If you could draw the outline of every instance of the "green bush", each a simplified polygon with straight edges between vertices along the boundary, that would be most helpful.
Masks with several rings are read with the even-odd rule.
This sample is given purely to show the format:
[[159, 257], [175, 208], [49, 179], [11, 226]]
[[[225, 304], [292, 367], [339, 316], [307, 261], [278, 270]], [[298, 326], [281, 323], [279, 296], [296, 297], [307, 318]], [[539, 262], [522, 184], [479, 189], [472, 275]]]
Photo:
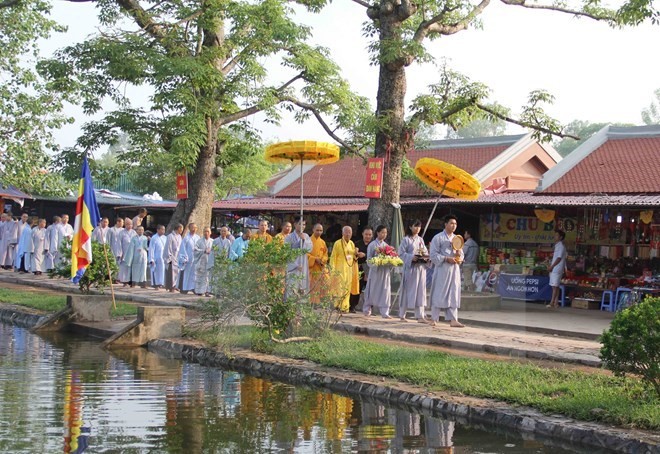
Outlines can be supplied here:
[[[108, 273], [108, 265], [109, 263], [112, 280], [116, 279], [118, 272], [118, 267], [115, 260], [109, 250], [104, 251], [104, 246], [98, 242], [92, 241], [92, 261], [87, 268], [83, 276], [78, 283], [81, 292], [89, 294], [92, 287], [103, 292], [111, 283]], [[65, 241], [60, 247], [59, 251], [62, 258], [55, 268], [48, 273], [50, 277], [60, 276], [71, 280], [71, 241]], [[108, 259], [106, 262], [106, 251], [108, 255]]]
[[609, 329], [604, 332], [602, 337], [601, 357], [606, 367], [621, 377], [628, 373], [638, 375], [648, 384], [654, 388], [656, 392], [660, 397], [660, 298], [647, 298], [641, 302], [617, 313]]

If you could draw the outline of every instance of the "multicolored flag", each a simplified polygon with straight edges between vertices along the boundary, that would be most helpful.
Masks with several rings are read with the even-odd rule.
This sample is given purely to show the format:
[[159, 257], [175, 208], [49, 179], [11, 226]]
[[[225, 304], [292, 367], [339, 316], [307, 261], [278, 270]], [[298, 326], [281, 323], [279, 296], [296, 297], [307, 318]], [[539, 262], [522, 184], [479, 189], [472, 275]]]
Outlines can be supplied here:
[[76, 208], [76, 213], [72, 246], [71, 273], [73, 283], [76, 283], [81, 279], [87, 267], [92, 261], [92, 242], [91, 238], [93, 229], [96, 227], [100, 219], [100, 212], [95, 197], [94, 188], [86, 155], [84, 158], [79, 187], [79, 193]]

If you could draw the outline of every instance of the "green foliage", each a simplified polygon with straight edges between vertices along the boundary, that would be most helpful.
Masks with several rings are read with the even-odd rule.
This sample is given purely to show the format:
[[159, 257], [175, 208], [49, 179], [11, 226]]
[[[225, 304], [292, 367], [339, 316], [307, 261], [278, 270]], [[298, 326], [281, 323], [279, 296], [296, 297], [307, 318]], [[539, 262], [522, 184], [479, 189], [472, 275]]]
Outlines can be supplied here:
[[654, 388], [660, 398], [660, 298], [647, 298], [641, 302], [617, 313], [609, 329], [604, 332], [601, 338], [602, 345], [601, 356], [605, 366], [617, 375], [635, 374], [641, 376], [646, 383]]
[[54, 33], [64, 30], [48, 17], [51, 6], [48, 2], [40, 0], [26, 0], [9, 7], [0, 8], [0, 104], [0, 154], [2, 161], [0, 168], [0, 181], [6, 185], [14, 185], [27, 192], [50, 195], [63, 195], [68, 188], [64, 181], [52, 172], [49, 153], [58, 149], [51, 132], [72, 121], [61, 114], [65, 97], [42, 79], [33, 67], [39, 58], [37, 39], [48, 39]]
[[[108, 250], [104, 251], [104, 246], [100, 243], [92, 241], [92, 262], [88, 266], [78, 284], [81, 293], [89, 294], [92, 287], [102, 292], [117, 278], [118, 272], [117, 264]], [[65, 241], [60, 247], [59, 251], [62, 259], [53, 270], [49, 271], [49, 276], [53, 277], [57, 276], [71, 279], [71, 241]], [[110, 260], [106, 260], [106, 251]], [[109, 277], [109, 269], [112, 279], [111, 281]]]
[[[564, 157], [574, 150], [593, 135], [609, 124], [610, 123], [591, 123], [587, 121], [578, 120], [574, 120], [564, 127], [564, 133], [577, 136], [581, 140], [577, 140], [570, 138], [564, 138], [553, 143], [554, 148]], [[635, 126], [631, 124], [619, 123], [612, 123], [612, 126]]]
[[314, 361], [325, 366], [345, 369], [405, 382], [424, 387], [432, 392], [452, 392], [475, 397], [496, 399], [518, 405], [529, 406], [550, 414], [561, 414], [581, 420], [602, 422], [630, 427], [654, 430], [660, 429], [660, 399], [646, 389], [640, 380], [630, 377], [623, 378], [608, 376], [597, 371], [585, 372], [563, 368], [551, 368], [515, 361], [492, 361], [458, 356], [421, 347], [402, 346], [344, 334], [327, 332], [324, 336], [313, 342], [293, 345], [289, 344], [273, 346], [275, 354]]
[[648, 108], [643, 109], [641, 114], [644, 124], [649, 125], [655, 125], [660, 124], [660, 89], [657, 89], [654, 93], [655, 97], [655, 101], [651, 102]]
[[[335, 295], [322, 294], [318, 305], [311, 305], [312, 296], [308, 293], [301, 294], [294, 290], [296, 283], [294, 279], [286, 274], [286, 266], [304, 252], [277, 241], [268, 242], [252, 239], [245, 255], [237, 263], [218, 256], [212, 275], [213, 298], [205, 303], [202, 313], [204, 322], [224, 331], [242, 317], [247, 317], [272, 341], [285, 341], [302, 337], [317, 337], [329, 327], [333, 319]], [[252, 341], [255, 346], [263, 344], [260, 335]]]
[[[0, 303], [10, 304], [27, 307], [47, 312], [56, 312], [66, 308], [66, 296], [50, 292], [29, 291], [12, 289], [0, 289]], [[137, 306], [132, 304], [118, 303], [116, 308], [112, 307], [111, 314], [112, 317], [118, 317], [133, 316], [137, 315]]]

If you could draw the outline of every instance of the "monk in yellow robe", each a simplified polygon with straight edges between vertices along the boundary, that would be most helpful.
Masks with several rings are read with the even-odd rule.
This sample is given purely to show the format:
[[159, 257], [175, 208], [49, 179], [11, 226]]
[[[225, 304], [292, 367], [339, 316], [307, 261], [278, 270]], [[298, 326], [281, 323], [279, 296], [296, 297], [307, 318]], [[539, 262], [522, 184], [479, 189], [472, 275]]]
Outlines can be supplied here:
[[313, 234], [311, 237], [312, 245], [312, 249], [308, 255], [308, 263], [310, 275], [310, 297], [313, 304], [319, 304], [321, 297], [327, 289], [328, 285], [328, 274], [326, 266], [328, 262], [328, 251], [326, 243], [321, 237], [324, 227], [320, 224], [316, 224], [313, 229]]
[[336, 308], [345, 313], [349, 310], [351, 294], [359, 294], [359, 287], [357, 257], [357, 249], [351, 240], [352, 234], [352, 228], [346, 225], [342, 230], [342, 238], [334, 243], [330, 260], [332, 270], [336, 275], [337, 281], [334, 287], [340, 300], [336, 304]]
[[260, 240], [264, 241], [268, 243], [272, 242], [273, 238], [267, 231], [268, 229], [268, 221], [264, 220], [260, 220], [258, 230], [256, 234], [252, 235], [251, 240]]
[[284, 223], [283, 223], [281, 232], [275, 235], [274, 239], [278, 241], [283, 245], [284, 241], [288, 235], [292, 232], [292, 225], [290, 222], [286, 222]]

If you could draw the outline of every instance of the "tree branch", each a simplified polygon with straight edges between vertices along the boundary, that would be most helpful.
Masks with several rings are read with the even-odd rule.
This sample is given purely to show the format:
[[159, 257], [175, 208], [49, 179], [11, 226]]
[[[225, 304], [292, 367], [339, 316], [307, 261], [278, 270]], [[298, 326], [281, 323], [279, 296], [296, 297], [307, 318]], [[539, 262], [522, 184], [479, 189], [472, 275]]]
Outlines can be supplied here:
[[477, 16], [482, 13], [485, 8], [489, 5], [490, 0], [483, 0], [478, 4], [462, 19], [454, 24], [440, 24], [439, 21], [443, 19], [447, 13], [457, 8], [449, 8], [445, 7], [439, 14], [427, 21], [423, 21], [419, 26], [414, 35], [414, 41], [420, 43], [430, 34], [434, 33], [444, 35], [451, 35], [464, 30], [468, 27], [470, 22]]
[[362, 0], [350, 0], [357, 4], [366, 8], [368, 8], [372, 5], [370, 5], [366, 2]]
[[409, 0], [399, 0], [400, 4], [397, 11], [397, 16], [400, 21], [404, 21], [414, 15], [417, 10], [417, 5]]
[[518, 6], [526, 8], [548, 10], [560, 12], [590, 18], [596, 20], [601, 20], [614, 21], [616, 18], [612, 15], [599, 15], [583, 11], [569, 9], [560, 6], [533, 4], [527, 4], [525, 0], [499, 0], [504, 4], [512, 6]]
[[287, 101], [301, 108], [311, 112], [328, 135], [341, 145], [348, 151], [364, 159], [367, 159], [360, 151], [352, 146], [336, 135], [327, 123], [326, 123], [317, 107], [309, 103], [304, 102], [292, 97], [283, 97], [282, 100]]
[[554, 131], [550, 129], [534, 124], [518, 120], [503, 114], [494, 109], [487, 106], [479, 103], [475, 103], [475, 106], [481, 110], [490, 114], [504, 121], [524, 127], [532, 129], [548, 134], [556, 136], [562, 138], [571, 138], [576, 140], [580, 140], [580, 137], [570, 134], [565, 134], [561, 132]]
[[10, 7], [16, 5], [21, 1], [19, 0], [6, 0], [2, 2], [0, 2], [0, 8], [5, 8]]
[[117, 0], [117, 3], [133, 18], [140, 28], [141, 28], [158, 41], [165, 46], [169, 48], [170, 46], [165, 45], [167, 34], [163, 26], [155, 22], [150, 14], [142, 8], [138, 0]]

